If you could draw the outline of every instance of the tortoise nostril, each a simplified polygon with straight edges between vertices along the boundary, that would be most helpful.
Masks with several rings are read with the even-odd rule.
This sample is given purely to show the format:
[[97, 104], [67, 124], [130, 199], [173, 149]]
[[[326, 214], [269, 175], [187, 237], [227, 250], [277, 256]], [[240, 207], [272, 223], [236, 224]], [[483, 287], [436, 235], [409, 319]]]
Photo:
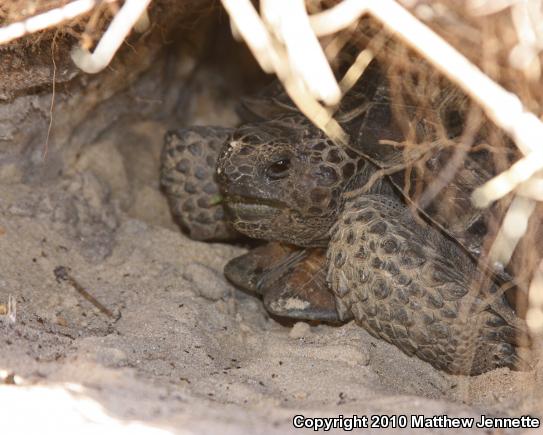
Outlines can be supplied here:
[[283, 178], [287, 176], [290, 168], [290, 158], [281, 158], [270, 165], [267, 169], [267, 176], [271, 179], [278, 179]]

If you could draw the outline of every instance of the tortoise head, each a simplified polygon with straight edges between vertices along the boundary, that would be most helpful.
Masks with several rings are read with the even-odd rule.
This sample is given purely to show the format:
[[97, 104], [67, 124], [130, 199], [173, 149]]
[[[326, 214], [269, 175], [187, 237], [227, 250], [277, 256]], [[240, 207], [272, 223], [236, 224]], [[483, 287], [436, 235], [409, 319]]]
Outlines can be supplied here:
[[236, 130], [226, 142], [220, 154], [217, 165], [217, 179], [224, 196], [226, 209], [236, 230], [253, 238], [281, 241], [301, 246], [323, 246], [327, 244], [329, 230], [338, 215], [343, 189], [356, 172], [358, 158], [354, 153], [335, 144], [319, 130], [305, 122], [288, 122], [284, 120], [245, 125]]

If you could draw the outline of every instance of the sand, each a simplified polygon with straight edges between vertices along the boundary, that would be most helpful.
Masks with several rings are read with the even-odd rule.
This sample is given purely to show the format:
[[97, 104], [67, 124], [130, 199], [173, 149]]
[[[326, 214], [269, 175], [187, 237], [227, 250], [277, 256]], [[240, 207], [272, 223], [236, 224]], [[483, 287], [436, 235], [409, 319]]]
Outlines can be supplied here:
[[[246, 251], [239, 247], [190, 241], [170, 222], [164, 198], [150, 178], [146, 187], [159, 216], [156, 220], [145, 205], [123, 211], [107, 182], [88, 169], [41, 187], [18, 184], [0, 187], [0, 301], [6, 302], [9, 294], [17, 299], [17, 318], [14, 324], [4, 318], [0, 331], [2, 346], [0, 365], [6, 385], [0, 388], [0, 400], [19, 413], [16, 420], [6, 420], [11, 433], [24, 433], [25, 427], [58, 414], [54, 428], [70, 430], [70, 423], [91, 427], [96, 420], [122, 432], [136, 422], [146, 431], [157, 427], [175, 433], [215, 433], [218, 428], [227, 433], [282, 433], [295, 430], [291, 423], [294, 415], [319, 416], [390, 414], [412, 414], [462, 416], [494, 415], [499, 416], [542, 415], [543, 367], [540, 363], [535, 371], [522, 373], [501, 369], [476, 377], [448, 376], [417, 359], [408, 357], [396, 348], [374, 338], [353, 323], [340, 326], [297, 324], [285, 326], [268, 317], [259, 300], [232, 287], [221, 274], [226, 261]], [[70, 282], [57, 280], [54, 271], [63, 265], [75, 281], [114, 314], [108, 317], [80, 295]], [[157, 128], [153, 123], [142, 123], [132, 129]], [[88, 416], [88, 402], [101, 411]], [[157, 138], [153, 165], [157, 164], [159, 143]]]
[[[388, 415], [412, 415], [461, 417], [543, 415], [543, 363], [525, 373], [501, 369], [475, 377], [450, 376], [372, 336], [353, 323], [340, 326], [279, 323], [266, 314], [259, 299], [238, 290], [226, 281], [222, 272], [225, 262], [247, 251], [243, 247], [195, 242], [183, 235], [171, 218], [165, 198], [158, 187], [158, 160], [164, 132], [173, 126], [200, 123], [235, 124], [234, 99], [226, 91], [225, 81], [208, 86], [214, 70], [202, 69], [194, 83], [180, 122], [146, 116], [140, 105], [130, 109], [130, 101], [146, 101], [148, 113], [156, 108], [154, 81], [142, 82], [145, 98], [127, 100], [126, 92], [112, 99], [79, 127], [69, 147], [52, 149], [52, 157], [42, 164], [35, 157], [30, 168], [51, 165], [64, 169], [42, 179], [18, 172], [11, 184], [0, 184], [0, 303], [6, 304], [10, 295], [17, 300], [16, 321], [0, 316], [0, 425], [2, 433], [89, 433], [202, 434], [265, 434], [300, 433], [292, 424], [294, 415], [321, 417]], [[363, 433], [401, 433], [414, 429], [366, 428]], [[106, 309], [101, 311], [82, 295], [82, 288]], [[107, 114], [121, 106], [122, 116], [108, 118]], [[82, 132], [96, 130], [96, 125], [102, 126], [99, 132], [82, 136]], [[452, 433], [436, 427], [430, 433]], [[482, 433], [468, 428], [457, 433]]]

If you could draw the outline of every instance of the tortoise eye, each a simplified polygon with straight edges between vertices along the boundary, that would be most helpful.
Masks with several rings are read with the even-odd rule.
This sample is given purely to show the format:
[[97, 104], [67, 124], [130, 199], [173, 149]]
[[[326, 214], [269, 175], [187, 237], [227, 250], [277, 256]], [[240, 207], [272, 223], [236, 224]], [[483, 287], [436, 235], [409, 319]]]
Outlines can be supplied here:
[[276, 161], [270, 165], [267, 169], [267, 174], [269, 178], [274, 179], [278, 179], [286, 177], [288, 174], [290, 166], [290, 158], [283, 158]]

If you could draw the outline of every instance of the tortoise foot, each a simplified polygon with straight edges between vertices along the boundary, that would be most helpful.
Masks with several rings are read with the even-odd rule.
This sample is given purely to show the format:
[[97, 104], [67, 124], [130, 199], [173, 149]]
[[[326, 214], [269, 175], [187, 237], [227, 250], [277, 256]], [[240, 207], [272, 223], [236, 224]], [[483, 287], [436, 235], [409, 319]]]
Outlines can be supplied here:
[[237, 286], [245, 290], [262, 296], [265, 308], [271, 314], [298, 320], [307, 320], [333, 322], [341, 321], [337, 312], [334, 297], [326, 284], [325, 253], [324, 249], [317, 249], [305, 250], [278, 243], [269, 243], [255, 249], [244, 255], [231, 260], [225, 267], [225, 274], [228, 279]]

